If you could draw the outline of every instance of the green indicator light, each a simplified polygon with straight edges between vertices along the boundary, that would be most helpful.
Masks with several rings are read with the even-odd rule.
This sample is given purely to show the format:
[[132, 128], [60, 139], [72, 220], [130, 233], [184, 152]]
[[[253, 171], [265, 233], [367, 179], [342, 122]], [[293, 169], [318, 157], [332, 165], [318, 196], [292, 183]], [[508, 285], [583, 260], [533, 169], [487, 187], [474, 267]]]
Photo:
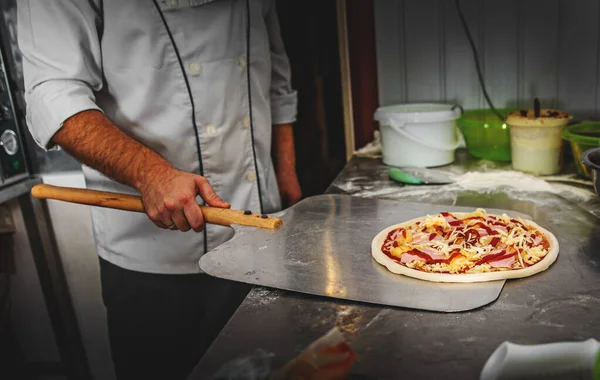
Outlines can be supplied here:
[[13, 169], [18, 170], [20, 167], [20, 162], [18, 161], [13, 161], [12, 164]]

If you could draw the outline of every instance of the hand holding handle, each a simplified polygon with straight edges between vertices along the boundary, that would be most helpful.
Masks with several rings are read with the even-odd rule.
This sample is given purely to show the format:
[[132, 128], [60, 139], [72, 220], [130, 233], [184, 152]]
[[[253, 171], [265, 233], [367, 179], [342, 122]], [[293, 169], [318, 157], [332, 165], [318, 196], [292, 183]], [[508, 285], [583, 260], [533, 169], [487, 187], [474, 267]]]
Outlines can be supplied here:
[[[41, 199], [51, 199], [86, 205], [138, 212], [145, 212], [141, 197], [133, 195], [92, 190], [84, 189], [61, 187], [44, 184], [34, 186], [31, 190], [31, 194], [35, 197]], [[246, 214], [244, 211], [211, 207], [205, 206], [200, 206], [206, 223], [227, 226], [234, 224], [272, 229], [279, 227], [282, 223], [281, 219], [257, 214]]]

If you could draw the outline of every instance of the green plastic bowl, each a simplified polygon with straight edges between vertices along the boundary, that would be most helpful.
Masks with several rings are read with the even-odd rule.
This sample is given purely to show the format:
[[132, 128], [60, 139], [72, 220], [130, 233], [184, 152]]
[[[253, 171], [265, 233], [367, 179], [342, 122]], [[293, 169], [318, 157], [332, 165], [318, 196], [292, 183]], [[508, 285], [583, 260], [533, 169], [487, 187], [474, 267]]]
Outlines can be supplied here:
[[577, 171], [580, 176], [591, 179], [592, 175], [590, 169], [582, 163], [581, 159], [582, 153], [592, 148], [599, 147], [600, 145], [600, 122], [587, 122], [585, 123], [575, 124], [565, 127], [562, 132], [562, 138], [570, 142], [572, 152], [574, 160], [577, 164]]
[[[466, 146], [469, 153], [476, 157], [489, 160], [506, 162], [511, 160], [511, 152], [510, 129], [508, 125], [499, 119], [491, 109], [466, 110], [457, 121], [457, 123], [465, 139]], [[519, 110], [516, 108], [505, 108], [496, 110], [506, 118], [509, 112]]]

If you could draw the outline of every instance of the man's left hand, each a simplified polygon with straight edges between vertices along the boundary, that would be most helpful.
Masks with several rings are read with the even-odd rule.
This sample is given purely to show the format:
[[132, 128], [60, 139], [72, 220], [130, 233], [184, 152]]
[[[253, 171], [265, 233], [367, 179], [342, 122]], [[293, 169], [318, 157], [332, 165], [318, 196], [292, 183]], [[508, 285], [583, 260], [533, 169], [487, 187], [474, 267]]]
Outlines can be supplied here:
[[301, 200], [302, 196], [301, 190], [295, 169], [290, 169], [288, 170], [278, 170], [276, 174], [279, 190], [281, 197], [283, 209], [289, 207], [297, 203]]
[[294, 138], [291, 124], [284, 124], [280, 125], [275, 125], [273, 129], [273, 144], [274, 162], [276, 170], [276, 175], [283, 208], [289, 207], [297, 203], [301, 200], [302, 194], [296, 172]]

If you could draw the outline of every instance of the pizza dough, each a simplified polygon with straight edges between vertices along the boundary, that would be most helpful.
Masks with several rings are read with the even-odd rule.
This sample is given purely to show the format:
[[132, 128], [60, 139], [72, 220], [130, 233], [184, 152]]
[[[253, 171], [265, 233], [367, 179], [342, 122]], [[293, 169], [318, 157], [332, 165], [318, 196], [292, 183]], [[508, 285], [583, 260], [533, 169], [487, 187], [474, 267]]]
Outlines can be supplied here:
[[[536, 229], [545, 236], [549, 244], [548, 254], [538, 262], [531, 266], [522, 269], [498, 271], [482, 273], [459, 273], [455, 274], [445, 273], [437, 273], [427, 272], [407, 267], [393, 260], [382, 252], [381, 248], [387, 237], [389, 232], [398, 228], [406, 228], [428, 217], [424, 217], [416, 218], [399, 224], [388, 227], [375, 236], [372, 242], [372, 256], [378, 263], [386, 267], [390, 272], [403, 275], [410, 277], [433, 282], [452, 282], [459, 283], [481, 282], [528, 277], [543, 271], [547, 269], [557, 258], [559, 249], [559, 245], [555, 236], [550, 232], [529, 220], [523, 220], [523, 223]], [[457, 212], [452, 214], [459, 218], [463, 218], [469, 213], [459, 213]]]

